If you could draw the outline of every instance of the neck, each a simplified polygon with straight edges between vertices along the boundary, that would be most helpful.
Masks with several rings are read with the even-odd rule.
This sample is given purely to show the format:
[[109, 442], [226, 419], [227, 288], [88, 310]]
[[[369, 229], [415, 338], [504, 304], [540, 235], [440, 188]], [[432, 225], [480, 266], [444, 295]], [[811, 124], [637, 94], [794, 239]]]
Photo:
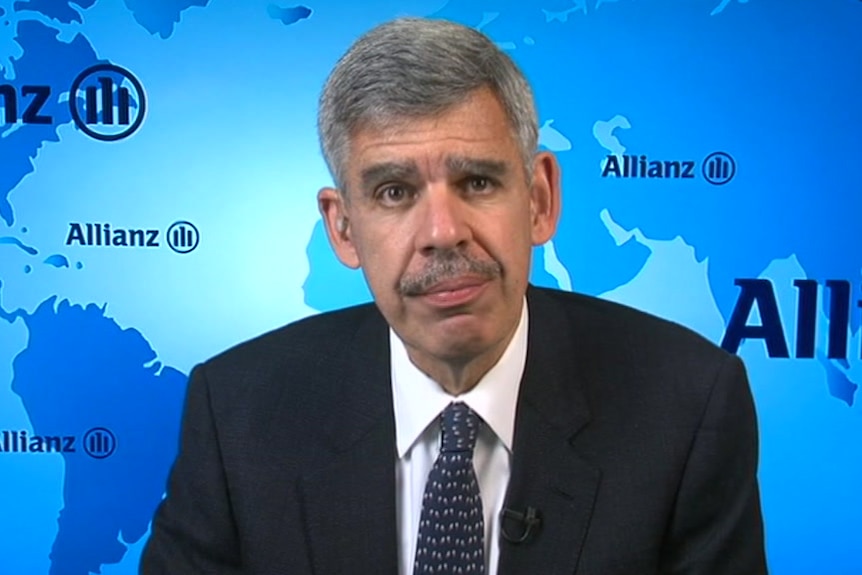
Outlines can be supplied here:
[[506, 337], [478, 355], [440, 358], [428, 355], [409, 345], [405, 344], [409, 359], [416, 367], [437, 383], [450, 395], [457, 396], [472, 390], [500, 359], [514, 336], [518, 326], [518, 322]]
[[468, 363], [446, 362], [436, 362], [429, 364], [425, 362], [417, 361], [411, 355], [411, 360], [419, 369], [436, 382], [450, 395], [457, 396], [465, 393], [474, 388], [483, 377], [499, 359], [499, 356], [483, 361], [472, 361]]

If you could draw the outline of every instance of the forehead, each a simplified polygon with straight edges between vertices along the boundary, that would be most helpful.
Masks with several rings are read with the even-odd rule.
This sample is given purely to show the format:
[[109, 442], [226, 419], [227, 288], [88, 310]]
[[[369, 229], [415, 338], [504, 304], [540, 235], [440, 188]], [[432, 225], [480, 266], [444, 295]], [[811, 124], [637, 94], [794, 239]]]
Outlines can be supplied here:
[[507, 116], [500, 102], [490, 90], [483, 89], [474, 93], [461, 102], [434, 116], [414, 118], [396, 117], [386, 121], [364, 126], [352, 133], [349, 144], [347, 159], [349, 179], [355, 179], [372, 165], [387, 163], [411, 163], [418, 169], [450, 170], [464, 165], [464, 159], [489, 160], [500, 162], [516, 161], [519, 156], [517, 143]]

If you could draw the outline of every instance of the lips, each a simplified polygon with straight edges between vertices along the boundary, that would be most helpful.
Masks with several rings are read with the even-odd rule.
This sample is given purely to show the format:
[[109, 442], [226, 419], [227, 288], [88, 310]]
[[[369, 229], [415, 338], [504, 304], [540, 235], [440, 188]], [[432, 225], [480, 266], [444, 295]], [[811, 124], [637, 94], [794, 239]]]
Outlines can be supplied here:
[[428, 303], [436, 307], [447, 308], [466, 305], [479, 297], [487, 285], [489, 280], [485, 278], [468, 277], [447, 280], [435, 283], [423, 292], [420, 297]]

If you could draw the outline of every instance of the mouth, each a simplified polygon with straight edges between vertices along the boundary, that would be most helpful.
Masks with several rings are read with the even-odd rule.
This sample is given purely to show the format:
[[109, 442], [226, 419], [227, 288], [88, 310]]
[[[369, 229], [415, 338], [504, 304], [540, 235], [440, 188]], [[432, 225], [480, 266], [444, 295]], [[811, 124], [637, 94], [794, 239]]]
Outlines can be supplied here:
[[430, 286], [418, 296], [423, 300], [434, 307], [443, 308], [452, 308], [466, 305], [476, 300], [484, 291], [489, 282], [488, 278], [470, 277], [464, 277], [437, 282]]

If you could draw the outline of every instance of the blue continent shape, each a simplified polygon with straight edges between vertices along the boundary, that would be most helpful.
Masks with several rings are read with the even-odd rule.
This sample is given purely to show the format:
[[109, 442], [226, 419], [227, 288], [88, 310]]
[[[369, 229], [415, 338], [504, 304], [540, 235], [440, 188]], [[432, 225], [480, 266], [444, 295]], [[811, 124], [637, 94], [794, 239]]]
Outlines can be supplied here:
[[285, 25], [291, 25], [301, 20], [309, 18], [313, 11], [307, 7], [302, 5], [291, 7], [281, 8], [275, 4], [269, 4], [267, 8], [267, 12], [270, 18], [280, 21]]
[[[732, 0], [721, 0], [720, 2], [710, 13], [711, 16], [714, 16], [724, 11], [726, 7], [730, 4]], [[748, 0], [738, 0], [739, 4], [744, 4], [748, 2]]]
[[[553, 0], [539, 6], [517, 0], [479, 1], [452, 0], [435, 15], [471, 26], [486, 22], [481, 30], [507, 50], [523, 69], [534, 85], [542, 123], [552, 119], [554, 128], [572, 142], [573, 151], [557, 153], [562, 166], [564, 208], [554, 242], [558, 257], [571, 276], [573, 289], [582, 293], [601, 294], [627, 283], [637, 275], [649, 256], [649, 249], [637, 242], [628, 242], [618, 246], [598, 215], [608, 206], [608, 198], [594, 191], [591, 180], [599, 159], [592, 163], [584, 151], [597, 146], [588, 128], [596, 119], [613, 115], [595, 111], [606, 106], [602, 97], [594, 94], [591, 85], [589, 98], [578, 96], [579, 86], [591, 84], [572, 81], [572, 87], [560, 87], [560, 78], [578, 78], [582, 68], [605, 59], [595, 59], [596, 47], [583, 36], [593, 36], [592, 27], [602, 27], [605, 35], [618, 25], [618, 21], [602, 20], [602, 24], [591, 22], [589, 28], [580, 29], [589, 17], [585, 4], [572, 5], [571, 1]], [[605, 70], [601, 75], [601, 83], [613, 82], [615, 75]], [[604, 14], [618, 6], [612, 4], [601, 8], [596, 14]], [[626, 93], [614, 95], [618, 100]], [[533, 282], [538, 279], [534, 268]]]
[[38, 250], [32, 247], [25, 244], [19, 239], [15, 237], [11, 236], [2, 236], [0, 239], [0, 245], [12, 245], [17, 247], [26, 253], [32, 256], [38, 254]]
[[[824, 368], [826, 372], [827, 383], [830, 395], [845, 402], [848, 406], [852, 407], [855, 398], [855, 394], [859, 387], [859, 385], [852, 381], [847, 374], [838, 368], [828, 359], [819, 353], [818, 360]], [[845, 368], [849, 367], [846, 360], [837, 362]]]
[[[540, 8], [517, 0], [479, 1], [452, 0], [436, 15], [476, 26], [488, 11], [500, 14], [482, 30], [498, 42], [515, 44], [511, 54], [536, 86], [538, 109], [574, 144], [572, 153], [558, 153], [562, 166], [565, 207], [555, 243], [558, 255], [571, 274], [574, 290], [597, 294], [625, 283], [639, 268], [647, 254], [615, 246], [597, 215], [605, 207], [620, 225], [660, 241], [680, 236], [695, 249], [699, 262], [708, 256], [710, 286], [726, 322], [739, 294], [733, 278], [756, 277], [771, 261], [795, 254], [812, 279], [856, 279], [862, 266], [857, 229], [862, 206], [862, 173], [852, 169], [862, 152], [856, 132], [846, 127], [862, 125], [862, 108], [858, 104], [858, 76], [845, 73], [862, 62], [862, 44], [852, 27], [837, 30], [833, 23], [859, 21], [860, 3], [819, 3], [815, 9], [801, 3], [785, 3], [778, 14], [769, 3], [753, 2], [715, 18], [710, 16], [716, 0], [696, 0], [684, 3], [626, 2], [603, 4], [601, 9], [562, 21], [548, 19]], [[630, 119], [632, 127], [621, 134], [629, 154], [644, 154], [653, 159], [702, 161], [712, 151], [727, 151], [738, 165], [736, 178], [724, 186], [712, 186], [699, 175], [693, 180], [601, 178], [600, 165], [607, 153], [591, 134], [593, 124], [620, 114]], [[650, 26], [630, 26], [627, 42], [614, 41], [622, 24], [648, 21]], [[823, 29], [846, 35], [823, 42]], [[756, 46], [738, 42], [745, 37], [763, 39]], [[859, 329], [859, 313], [853, 315], [852, 330]], [[566, 3], [560, 2], [543, 8], [556, 10]], [[526, 37], [535, 39], [534, 46], [520, 40]], [[795, 41], [784, 41], [791, 29]]]
[[18, 117], [32, 100], [33, 96], [21, 97], [23, 86], [48, 85], [51, 89], [51, 95], [40, 111], [40, 115], [52, 117], [51, 123], [19, 125], [7, 123], [0, 131], [0, 155], [3, 159], [3, 167], [0, 171], [0, 216], [10, 227], [14, 221], [13, 210], [8, 198], [11, 192], [25, 176], [34, 170], [33, 162], [44, 142], [59, 142], [58, 127], [71, 121], [71, 116], [67, 103], [60, 101], [61, 94], [68, 91], [77, 75], [85, 69], [103, 61], [98, 59], [91, 45], [82, 35], [78, 34], [68, 43], [58, 40], [59, 32], [36, 21], [20, 21], [16, 40], [23, 50], [22, 58], [13, 61], [16, 75], [15, 80], [9, 83], [15, 90], [19, 98]]
[[175, 24], [179, 23], [182, 11], [195, 6], [200, 7], [206, 7], [210, 0], [124, 0], [126, 6], [132, 13], [136, 21], [151, 34], [158, 34], [161, 38], [166, 39], [172, 35]]
[[[862, 108], [858, 104], [858, 76], [845, 73], [862, 62], [862, 44], [853, 27], [835, 28], [834, 22], [858, 22], [862, 8], [859, 2], [821, 3], [814, 9], [800, 3], [786, 3], [778, 13], [768, 3], [740, 2], [740, 9], [725, 10], [730, 1], [699, 0], [683, 3], [633, 2], [600, 3], [600, 9], [575, 11], [569, 2], [551, 0], [540, 8], [517, 0], [452, 0], [435, 15], [481, 28], [512, 55], [535, 86], [540, 114], [572, 143], [572, 151], [558, 154], [562, 166], [564, 209], [555, 242], [558, 257], [570, 273], [574, 290], [597, 295], [628, 282], [644, 263], [648, 253], [634, 244], [615, 245], [597, 216], [604, 207], [624, 229], [638, 228], [648, 238], [667, 241], [679, 237], [694, 248], [698, 261], [709, 258], [708, 274], [712, 293], [726, 323], [739, 293], [733, 279], [757, 277], [772, 261], [795, 254], [810, 279], [857, 279], [862, 262], [856, 230], [862, 207], [862, 175], [854, 167], [862, 150], [857, 134], [846, 127], [862, 125]], [[631, 121], [630, 129], [611, 134], [621, 139], [628, 153], [660, 160], [696, 160], [695, 180], [601, 178], [601, 164], [608, 153], [591, 132], [592, 126], [620, 115]], [[700, 174], [702, 160], [716, 150], [730, 153], [738, 166], [735, 179], [722, 186], [712, 186]], [[832, 394], [850, 404], [858, 385], [829, 370]], [[627, 26], [630, 37], [619, 43], [619, 26], [649, 21], [650, 26]], [[862, 317], [858, 311], [851, 316], [851, 331], [858, 332]], [[740, 44], [738, 38], [762, 38], [758, 44]], [[828, 42], [823, 42], [823, 30], [836, 30]]]
[[82, 18], [80, 12], [71, 5], [76, 5], [83, 9], [91, 8], [98, 0], [22, 0], [14, 3], [13, 9], [16, 11], [35, 11], [40, 13], [63, 24], [78, 23], [82, 23]]
[[530, 277], [529, 281], [534, 285], [542, 287], [546, 287], [560, 289], [561, 285], [557, 278], [548, 271], [545, 265], [544, 256], [545, 247], [538, 247], [533, 250], [531, 264]]
[[[65, 453], [64, 506], [59, 515], [57, 535], [50, 555], [52, 575], [85, 575], [99, 572], [102, 565], [121, 561], [127, 549], [121, 540], [133, 544], [143, 536], [164, 491], [169, 468], [177, 450], [181, 410], [187, 379], [185, 375], [156, 361], [156, 354], [138, 330], [122, 328], [105, 314], [105, 307], [73, 305], [54, 296], [41, 303], [32, 315], [21, 311], [0, 314], [8, 320], [23, 318], [29, 333], [28, 346], [14, 359], [12, 389], [21, 399], [37, 436], [76, 436], [76, 452]], [[116, 448], [112, 456], [99, 460], [88, 455], [81, 441], [87, 431], [99, 427], [109, 429], [116, 438]]]
[[322, 221], [317, 221], [306, 249], [309, 266], [309, 273], [303, 285], [305, 304], [319, 311], [329, 311], [371, 300], [371, 296], [361, 271], [348, 269], [335, 256], [328, 241]]
[[67, 257], [61, 254], [53, 254], [44, 259], [43, 263], [50, 265], [57, 268], [65, 267], [66, 268], [70, 267], [69, 261]]

